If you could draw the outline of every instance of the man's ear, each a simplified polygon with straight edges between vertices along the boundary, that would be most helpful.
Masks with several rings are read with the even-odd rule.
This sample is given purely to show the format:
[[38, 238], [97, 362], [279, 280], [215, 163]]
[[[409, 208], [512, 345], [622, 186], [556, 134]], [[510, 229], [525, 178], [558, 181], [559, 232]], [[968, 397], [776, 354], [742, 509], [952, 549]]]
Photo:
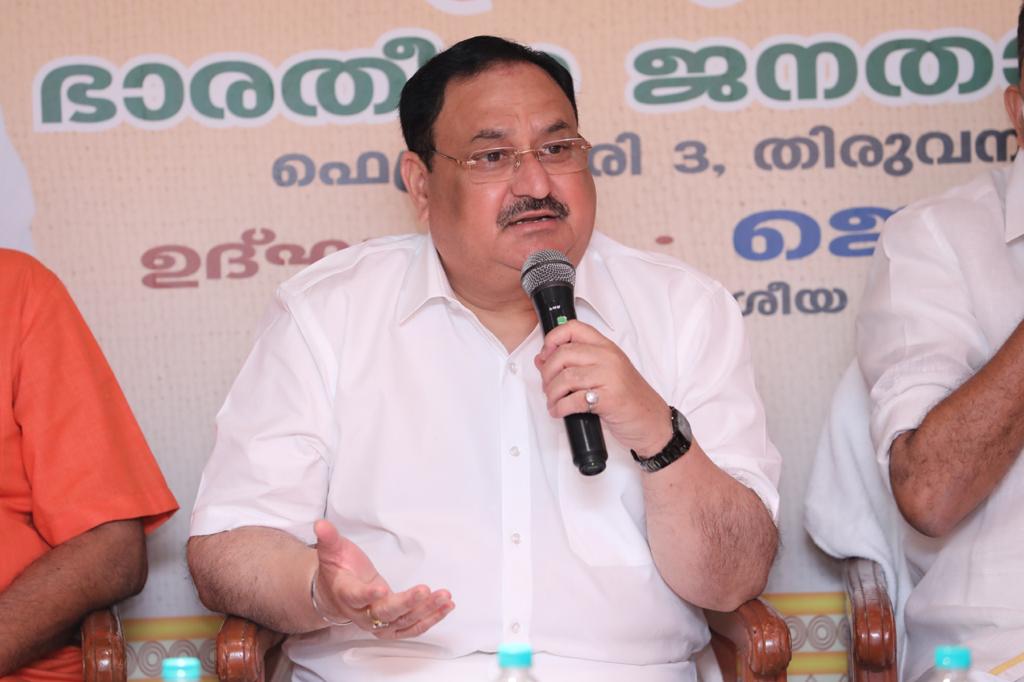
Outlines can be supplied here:
[[1022, 93], [1019, 85], [1010, 85], [1004, 92], [1004, 106], [1014, 128], [1016, 132], [1018, 147], [1024, 149], [1024, 101], [1022, 101]]
[[401, 155], [401, 174], [403, 182], [412, 201], [418, 221], [424, 225], [429, 225], [429, 178], [430, 172], [418, 154], [407, 150]]

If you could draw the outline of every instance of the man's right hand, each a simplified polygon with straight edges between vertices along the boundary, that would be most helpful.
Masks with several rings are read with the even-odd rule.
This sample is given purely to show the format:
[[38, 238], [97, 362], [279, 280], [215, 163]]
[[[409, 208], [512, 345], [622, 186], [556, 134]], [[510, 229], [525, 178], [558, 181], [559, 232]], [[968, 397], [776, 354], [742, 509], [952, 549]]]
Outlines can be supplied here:
[[455, 608], [450, 593], [444, 589], [432, 591], [427, 585], [418, 585], [401, 592], [394, 592], [362, 550], [349, 540], [341, 536], [330, 521], [320, 520], [314, 526], [317, 542], [318, 567], [314, 587], [321, 614], [335, 620], [349, 619], [355, 625], [381, 639], [400, 639], [420, 636], [435, 625]]

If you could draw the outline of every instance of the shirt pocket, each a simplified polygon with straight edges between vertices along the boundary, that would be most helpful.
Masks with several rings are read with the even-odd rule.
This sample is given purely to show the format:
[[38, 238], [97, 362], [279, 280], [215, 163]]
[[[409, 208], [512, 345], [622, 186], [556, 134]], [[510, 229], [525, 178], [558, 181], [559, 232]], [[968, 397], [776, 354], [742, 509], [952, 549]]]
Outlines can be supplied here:
[[565, 530], [572, 552], [588, 565], [595, 567], [622, 567], [651, 565], [653, 561], [646, 535], [641, 472], [628, 452], [615, 444], [606, 436], [609, 453], [607, 467], [602, 473], [592, 476], [583, 476], [573, 463], [571, 451], [566, 438], [560, 439], [558, 450], [558, 486], [559, 504]]

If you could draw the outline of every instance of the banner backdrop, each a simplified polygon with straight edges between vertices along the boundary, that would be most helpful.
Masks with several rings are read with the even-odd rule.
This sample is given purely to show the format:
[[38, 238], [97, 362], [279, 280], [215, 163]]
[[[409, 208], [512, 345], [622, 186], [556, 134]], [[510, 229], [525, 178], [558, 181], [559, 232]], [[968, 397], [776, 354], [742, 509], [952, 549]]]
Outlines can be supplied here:
[[0, 220], [0, 241], [28, 246], [65, 281], [108, 356], [184, 511], [150, 538], [150, 579], [144, 593], [124, 604], [132, 678], [157, 677], [163, 656], [198, 653], [211, 673], [218, 620], [199, 605], [183, 562], [189, 510], [212, 441], [214, 417], [250, 346], [255, 326], [277, 284], [320, 256], [372, 237], [417, 230], [397, 172], [402, 143], [395, 109], [402, 85], [435, 52], [471, 34], [492, 33], [528, 43], [561, 59], [576, 77], [582, 132], [593, 142], [599, 228], [629, 245], [679, 256], [727, 284], [746, 316], [772, 436], [784, 456], [781, 522], [783, 546], [767, 596], [788, 617], [795, 646], [793, 679], [839, 679], [849, 637], [836, 565], [815, 549], [801, 526], [807, 477], [831, 391], [853, 352], [853, 322], [868, 260], [885, 217], [907, 203], [1006, 162], [1017, 149], [1002, 107], [1001, 91], [1019, 79], [1014, 55], [1017, 1], [965, 2], [682, 0], [555, 2], [548, 0], [425, 0], [266, 2], [95, 2], [4, 0], [0, 4], [0, 97], [7, 138], [27, 170], [32, 196], [0, 207], [0, 213], [34, 213], [31, 223]]

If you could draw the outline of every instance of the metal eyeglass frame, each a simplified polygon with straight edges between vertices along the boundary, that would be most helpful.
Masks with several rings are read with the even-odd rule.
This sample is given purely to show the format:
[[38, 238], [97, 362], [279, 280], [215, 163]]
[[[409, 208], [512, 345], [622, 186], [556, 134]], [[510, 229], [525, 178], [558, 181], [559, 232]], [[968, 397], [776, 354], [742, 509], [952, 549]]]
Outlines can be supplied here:
[[533, 153], [538, 162], [550, 174], [567, 174], [584, 170], [586, 165], [579, 169], [562, 171], [554, 171], [540, 158], [540, 152], [546, 147], [560, 143], [579, 143], [580, 151], [587, 152], [594, 146], [581, 136], [574, 137], [551, 140], [535, 148], [517, 149], [513, 147], [497, 147], [480, 150], [472, 153], [472, 156], [479, 156], [498, 151], [510, 152], [514, 155], [515, 159], [508, 177], [494, 178], [486, 178], [475, 174], [471, 171], [480, 161], [472, 158], [463, 160], [446, 154], [436, 149], [432, 150], [437, 154], [455, 163], [461, 168], [468, 171], [470, 179], [477, 183], [502, 182], [510, 180], [521, 166], [523, 154]]

